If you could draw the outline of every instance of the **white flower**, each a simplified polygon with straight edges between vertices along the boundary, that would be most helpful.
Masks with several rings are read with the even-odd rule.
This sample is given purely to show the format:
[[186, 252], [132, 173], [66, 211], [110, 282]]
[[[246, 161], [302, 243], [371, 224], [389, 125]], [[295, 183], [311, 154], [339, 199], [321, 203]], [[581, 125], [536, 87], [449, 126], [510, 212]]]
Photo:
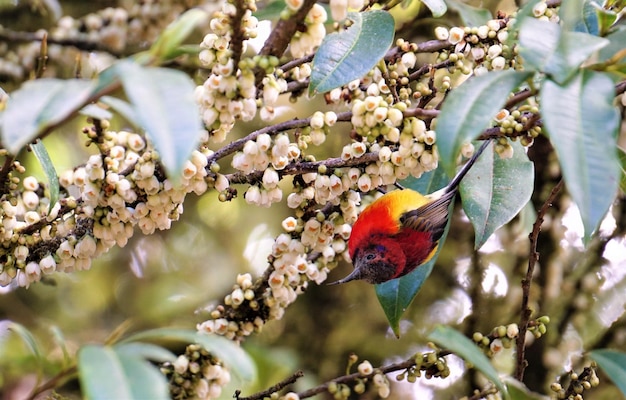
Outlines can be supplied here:
[[461, 42], [464, 38], [465, 36], [465, 32], [463, 28], [457, 27], [452, 27], [449, 31], [448, 41], [452, 44], [457, 44]]
[[283, 220], [282, 225], [283, 229], [288, 232], [292, 232], [296, 229], [297, 225], [297, 219], [291, 216]]
[[447, 40], [449, 36], [449, 32], [447, 28], [439, 26], [440, 27], [436, 27], [434, 31], [435, 35], [435, 37], [439, 40]]
[[373, 372], [373, 368], [370, 362], [366, 360], [359, 364], [357, 369], [360, 374], [365, 376], [369, 375]]
[[173, 366], [175, 371], [179, 374], [183, 374], [187, 371], [189, 364], [189, 360], [186, 356], [182, 355], [181, 355], [174, 361]]
[[23, 186], [25, 190], [35, 191], [39, 188], [39, 184], [36, 178], [32, 176], [28, 176], [23, 179]]

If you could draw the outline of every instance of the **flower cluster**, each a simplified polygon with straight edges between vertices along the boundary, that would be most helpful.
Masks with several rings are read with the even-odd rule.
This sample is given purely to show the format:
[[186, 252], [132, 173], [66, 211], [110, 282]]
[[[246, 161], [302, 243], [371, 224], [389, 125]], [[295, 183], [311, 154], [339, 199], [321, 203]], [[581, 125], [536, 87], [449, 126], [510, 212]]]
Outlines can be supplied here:
[[435, 36], [440, 40], [447, 40], [453, 47], [449, 50], [445, 50], [439, 53], [438, 61], [450, 63], [450, 69], [457, 69], [466, 75], [472, 72], [477, 76], [484, 74], [491, 70], [500, 70], [512, 68], [521, 68], [521, 62], [518, 56], [518, 51], [516, 47], [512, 47], [508, 44], [509, 28], [514, 23], [514, 19], [494, 19], [487, 22], [487, 24], [476, 27], [453, 27], [449, 29], [442, 27], [435, 28]]
[[[195, 7], [202, 7], [210, 12], [216, 7], [216, 3], [197, 0], [178, 1], [174, 0], [126, 2], [117, 7], [109, 7], [77, 18], [67, 15], [60, 18], [50, 30], [48, 47], [46, 76], [69, 76], [69, 72], [61, 72], [57, 70], [70, 71], [76, 67], [76, 48], [56, 44], [53, 42], [61, 41], [76, 44], [78, 48], [90, 51], [96, 49], [118, 54], [130, 54], [145, 47], [154, 41], [168, 24], [186, 10]], [[36, 41], [25, 43], [0, 43], [0, 75], [20, 82], [36, 69], [37, 61], [41, 51], [41, 43]], [[89, 76], [106, 66], [113, 60], [100, 54], [97, 58], [90, 53], [85, 52], [83, 56], [83, 76]]]
[[[474, 332], [472, 339], [489, 357], [492, 357], [504, 349], [511, 348], [519, 335], [519, 328], [517, 324], [511, 324], [495, 327], [489, 335], [484, 335], [479, 332]], [[546, 326], [550, 320], [546, 315], [529, 322], [528, 332], [532, 333], [535, 338], [539, 338], [548, 331]]]
[[564, 385], [564, 383], [555, 382], [550, 385], [550, 389], [554, 392], [555, 399], [563, 399], [582, 400], [584, 399], [583, 395], [585, 390], [589, 390], [599, 385], [600, 381], [596, 373], [597, 365], [593, 364], [589, 367], [587, 367], [579, 374], [573, 371], [568, 374], [567, 378], [569, 378], [569, 385]]
[[295, 34], [290, 41], [290, 49], [291, 55], [295, 58], [301, 58], [309, 54], [313, 53], [315, 49], [319, 46], [326, 35], [326, 30], [324, 24], [327, 19], [327, 14], [325, 9], [319, 4], [315, 4], [308, 13], [304, 21], [304, 30]]
[[364, 5], [365, 1], [363, 0], [330, 0], [329, 5], [331, 11], [331, 15], [333, 20], [339, 22], [344, 20], [347, 16], [347, 11], [358, 11], [362, 9]]
[[428, 379], [435, 377], [446, 378], [450, 375], [450, 370], [445, 358], [439, 355], [438, 351], [436, 349], [435, 351], [426, 353], [418, 353], [413, 356], [414, 365], [410, 367], [395, 377], [397, 381], [407, 380], [407, 382], [414, 383], [424, 372], [424, 376]]
[[[202, 50], [199, 55], [200, 62], [212, 72], [204, 83], [196, 88], [196, 100], [200, 106], [201, 114], [206, 127], [210, 130], [212, 141], [221, 142], [232, 129], [236, 120], [250, 121], [257, 113], [256, 92], [254, 69], [260, 61], [252, 59], [235, 60], [239, 55], [233, 53], [232, 42], [234, 34], [232, 30], [231, 21], [237, 11], [232, 3], [225, 2], [221, 10], [215, 13], [210, 22], [211, 33], [206, 35], [201, 44]], [[248, 7], [241, 21], [243, 39], [241, 52], [245, 52], [247, 39], [256, 37], [258, 20], [251, 14], [255, 7], [253, 2], [246, 2]]]
[[[106, 48], [116, 52], [121, 52], [128, 48], [137, 48], [153, 41], [163, 30], [167, 25], [187, 9], [194, 7], [207, 7], [206, 2], [195, 0], [187, 1], [183, 3], [175, 0], [160, 0], [158, 1], [129, 2], [127, 7], [106, 8], [95, 13], [91, 13], [78, 19], [66, 15], [59, 20], [57, 25], [50, 34], [57, 39], [71, 39], [97, 43]], [[210, 10], [212, 6], [206, 10]]]
[[[4, 286], [14, 281], [20, 286], [28, 286], [46, 274], [88, 269], [92, 260], [116, 245], [123, 247], [132, 235], [136, 226], [145, 234], [150, 234], [157, 230], [169, 229], [172, 221], [176, 221], [183, 210], [182, 204], [187, 193], [192, 192], [202, 194], [207, 190], [206, 175], [207, 155], [195, 150], [190, 160], [186, 162], [180, 184], [176, 186], [159, 171], [158, 156], [141, 135], [124, 131], [115, 132], [91, 128], [84, 131], [99, 148], [100, 154], [91, 156], [84, 165], [60, 174], [59, 182], [65, 191], [63, 198], [51, 208], [43, 187], [32, 177], [26, 177], [22, 182], [22, 188], [17, 187], [18, 177], [12, 177], [15, 203], [7, 200], [3, 201], [0, 213], [2, 239], [7, 245], [0, 251], [2, 258], [7, 260], [0, 266], [0, 284]], [[15, 165], [15, 172], [24, 171], [20, 166]]]
[[196, 344], [192, 344], [186, 347], [185, 353], [177, 358], [173, 363], [167, 362], [161, 366], [161, 372], [168, 378], [171, 398], [175, 400], [192, 398], [203, 399], [216, 399], [221, 396], [223, 387], [230, 382], [231, 377], [229, 371], [220, 364], [218, 360], [214, 359], [202, 346]]

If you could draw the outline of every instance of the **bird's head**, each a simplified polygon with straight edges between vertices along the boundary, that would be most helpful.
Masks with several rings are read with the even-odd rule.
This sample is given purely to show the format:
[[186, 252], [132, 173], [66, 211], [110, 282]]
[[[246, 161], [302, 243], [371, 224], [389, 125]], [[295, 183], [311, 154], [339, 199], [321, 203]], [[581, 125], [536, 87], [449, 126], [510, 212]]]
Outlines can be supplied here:
[[404, 253], [397, 243], [390, 240], [383, 239], [376, 241], [372, 241], [361, 247], [356, 249], [353, 255], [353, 260], [354, 270], [349, 275], [342, 279], [329, 284], [339, 284], [348, 282], [354, 280], [363, 280], [372, 284], [379, 284], [394, 278], [403, 270], [406, 260]]

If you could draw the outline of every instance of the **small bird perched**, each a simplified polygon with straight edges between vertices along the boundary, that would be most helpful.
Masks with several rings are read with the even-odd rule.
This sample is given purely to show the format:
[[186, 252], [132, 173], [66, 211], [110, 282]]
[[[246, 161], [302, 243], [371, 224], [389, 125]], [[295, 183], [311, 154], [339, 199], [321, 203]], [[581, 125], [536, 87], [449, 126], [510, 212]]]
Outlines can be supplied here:
[[432, 258], [436, 252], [439, 241], [444, 232], [449, 216], [449, 207], [456, 194], [460, 183], [480, 155], [489, 144], [489, 140], [484, 142], [446, 187], [436, 192], [426, 196], [410, 189], [404, 189], [388, 192], [364, 209], [353, 226], [348, 245], [348, 249], [355, 269], [347, 277], [329, 284], [339, 284], [361, 279], [372, 284], [377, 284], [406, 275]]

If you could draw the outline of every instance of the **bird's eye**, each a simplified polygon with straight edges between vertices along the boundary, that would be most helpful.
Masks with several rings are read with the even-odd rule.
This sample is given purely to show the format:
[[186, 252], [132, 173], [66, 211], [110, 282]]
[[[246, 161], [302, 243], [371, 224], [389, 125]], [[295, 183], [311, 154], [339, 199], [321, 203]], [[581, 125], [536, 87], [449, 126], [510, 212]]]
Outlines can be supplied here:
[[371, 261], [375, 259], [375, 254], [370, 253], [366, 255], [366, 259], [367, 261]]

